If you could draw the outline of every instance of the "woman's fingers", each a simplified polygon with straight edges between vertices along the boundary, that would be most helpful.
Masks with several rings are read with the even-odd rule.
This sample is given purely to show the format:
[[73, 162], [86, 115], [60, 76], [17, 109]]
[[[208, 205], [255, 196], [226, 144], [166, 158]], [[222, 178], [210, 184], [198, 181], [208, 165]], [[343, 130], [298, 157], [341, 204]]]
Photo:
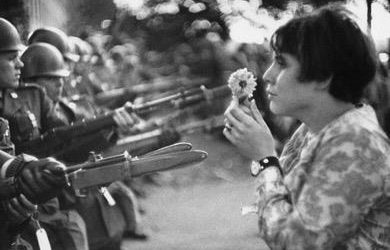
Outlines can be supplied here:
[[250, 110], [252, 114], [252, 116], [256, 122], [263, 126], [267, 126], [268, 127], [265, 122], [261, 113], [258, 109], [256, 104], [255, 101], [252, 101], [250, 104]]

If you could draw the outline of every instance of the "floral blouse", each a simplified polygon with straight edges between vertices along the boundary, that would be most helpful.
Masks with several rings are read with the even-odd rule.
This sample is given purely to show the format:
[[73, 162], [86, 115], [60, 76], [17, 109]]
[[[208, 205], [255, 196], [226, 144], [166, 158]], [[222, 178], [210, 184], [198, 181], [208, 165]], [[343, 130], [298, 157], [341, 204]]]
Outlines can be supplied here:
[[390, 249], [390, 147], [389, 140], [379, 126], [373, 109], [367, 105], [362, 105], [347, 112], [329, 124], [316, 134], [311, 133], [304, 124], [299, 127], [290, 140], [285, 146], [280, 159], [284, 175], [275, 175], [276, 170], [264, 171], [256, 178], [258, 198], [257, 206], [258, 210], [260, 235], [266, 242], [271, 249], [295, 249], [299, 250], [310, 249]]

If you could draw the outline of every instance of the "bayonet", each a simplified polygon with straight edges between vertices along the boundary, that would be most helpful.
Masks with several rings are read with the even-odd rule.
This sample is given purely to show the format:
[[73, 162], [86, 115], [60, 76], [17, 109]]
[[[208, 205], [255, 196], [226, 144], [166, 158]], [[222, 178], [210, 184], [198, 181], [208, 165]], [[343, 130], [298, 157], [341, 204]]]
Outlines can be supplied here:
[[69, 181], [73, 188], [80, 189], [95, 186], [102, 186], [118, 180], [122, 180], [126, 178], [131, 178], [156, 172], [177, 169], [193, 165], [207, 159], [207, 153], [200, 150], [188, 150], [180, 145], [178, 148], [174, 147], [167, 151], [173, 150], [172, 152], [164, 153], [161, 152], [153, 155], [145, 156], [140, 158], [136, 157], [131, 157], [126, 151], [122, 154], [104, 158], [98, 159], [84, 163], [68, 167], [67, 171]]

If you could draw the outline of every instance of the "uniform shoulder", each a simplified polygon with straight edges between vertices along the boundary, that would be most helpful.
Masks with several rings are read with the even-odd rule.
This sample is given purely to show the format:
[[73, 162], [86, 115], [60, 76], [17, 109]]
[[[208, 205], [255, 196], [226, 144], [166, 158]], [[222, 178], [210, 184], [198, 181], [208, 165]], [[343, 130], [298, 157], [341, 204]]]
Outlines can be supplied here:
[[25, 83], [21, 84], [17, 89], [16, 88], [17, 92], [30, 91], [38, 91], [43, 93], [44, 91], [43, 87], [40, 86], [40, 85], [33, 83]]
[[35, 99], [36, 101], [41, 100], [48, 99], [44, 89], [40, 86], [36, 84], [31, 83], [33, 84], [27, 83], [29, 84], [23, 84], [21, 85], [16, 89], [12, 91], [16, 93], [13, 95], [19, 96], [17, 97], [22, 98]]
[[35, 83], [23, 83], [17, 88], [20, 89], [39, 89], [43, 90], [43, 88], [39, 85]]

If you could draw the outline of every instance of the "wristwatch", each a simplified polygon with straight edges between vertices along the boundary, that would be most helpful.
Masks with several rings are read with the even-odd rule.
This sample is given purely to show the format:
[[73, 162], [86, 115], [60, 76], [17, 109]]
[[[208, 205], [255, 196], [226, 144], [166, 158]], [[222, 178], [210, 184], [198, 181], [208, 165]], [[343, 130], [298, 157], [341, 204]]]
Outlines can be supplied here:
[[266, 157], [256, 161], [253, 161], [251, 165], [251, 175], [254, 177], [258, 176], [263, 170], [269, 167], [277, 167], [279, 170], [282, 176], [283, 176], [283, 172], [280, 165], [278, 158], [274, 156], [270, 156]]

